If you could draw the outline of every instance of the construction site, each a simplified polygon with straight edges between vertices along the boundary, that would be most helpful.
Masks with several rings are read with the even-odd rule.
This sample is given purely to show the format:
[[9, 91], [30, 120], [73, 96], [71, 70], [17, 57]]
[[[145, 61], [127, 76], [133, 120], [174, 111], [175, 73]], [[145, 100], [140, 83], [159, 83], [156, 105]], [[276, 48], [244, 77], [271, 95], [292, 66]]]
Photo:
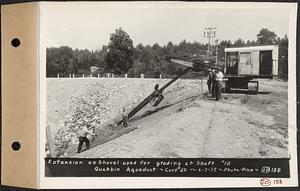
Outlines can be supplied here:
[[66, 46], [47, 48], [47, 68], [46, 147], [46, 157], [97, 158], [289, 158], [288, 124], [288, 37], [280, 38], [273, 32], [264, 27], [256, 34], [257, 40], [245, 41], [240, 38], [233, 43], [229, 40], [218, 40], [216, 35], [217, 27], [204, 27], [204, 37], [209, 43], [181, 41], [178, 45], [171, 42], [161, 46], [157, 43], [150, 45], [137, 44], [135, 47], [128, 33], [119, 27], [110, 36], [109, 43], [94, 51], [74, 49]]
[[[48, 157], [97, 158], [233, 158], [288, 158], [288, 82], [276, 79], [276, 60], [271, 58], [277, 56], [276, 47], [269, 47], [251, 48], [246, 51], [242, 49], [227, 49], [227, 61], [225, 66], [222, 99], [217, 103], [208, 92], [206, 76], [196, 79], [186, 79], [180, 78], [190, 70], [203, 71], [214, 66], [204, 60], [196, 61], [190, 61], [171, 59], [175, 64], [185, 65], [187, 69], [173, 79], [149, 78], [101, 78], [97, 77], [79, 78], [47, 78], [47, 139], [46, 152]], [[89, 149], [77, 154], [78, 140], [78, 131], [85, 126], [96, 131], [94, 136], [88, 137], [91, 145]], [[129, 117], [126, 127], [122, 123], [122, 108], [126, 111]], [[160, 88], [159, 96], [153, 93], [156, 83]], [[159, 102], [151, 103], [152, 99], [160, 97]]]

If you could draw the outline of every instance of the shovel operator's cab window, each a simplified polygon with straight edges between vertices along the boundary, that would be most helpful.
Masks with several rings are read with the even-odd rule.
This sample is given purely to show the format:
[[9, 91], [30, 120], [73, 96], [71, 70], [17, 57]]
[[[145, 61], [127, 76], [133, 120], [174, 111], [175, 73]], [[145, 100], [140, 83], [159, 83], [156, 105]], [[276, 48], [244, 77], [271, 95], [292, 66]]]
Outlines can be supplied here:
[[225, 62], [226, 60], [225, 69], [225, 74], [232, 76], [253, 76], [261, 78], [272, 78], [273, 76], [277, 76], [278, 72], [278, 45], [269, 45], [267, 46], [259, 46], [245, 47], [225, 48]]
[[239, 61], [238, 56], [238, 52], [230, 52], [229, 54], [228, 52], [227, 63], [227, 67], [226, 74], [233, 75], [237, 75], [238, 73], [238, 63]]
[[242, 75], [247, 74], [252, 74], [252, 68], [251, 57], [251, 53], [249, 52], [241, 52], [240, 55], [239, 69], [238, 74]]
[[228, 91], [232, 89], [246, 89], [249, 91], [256, 92], [257, 94], [259, 83], [256, 79], [255, 81], [252, 79], [268, 78], [272, 78], [278, 74], [278, 45], [268, 45], [266, 46], [259, 46], [243, 47], [225, 48], [225, 81], [225, 91]]
[[273, 66], [272, 51], [270, 50], [263, 50], [265, 51], [260, 51], [260, 55], [259, 53], [260, 59], [260, 65], [259, 70], [261, 75], [272, 75], [272, 68], [273, 70], [272, 64]]

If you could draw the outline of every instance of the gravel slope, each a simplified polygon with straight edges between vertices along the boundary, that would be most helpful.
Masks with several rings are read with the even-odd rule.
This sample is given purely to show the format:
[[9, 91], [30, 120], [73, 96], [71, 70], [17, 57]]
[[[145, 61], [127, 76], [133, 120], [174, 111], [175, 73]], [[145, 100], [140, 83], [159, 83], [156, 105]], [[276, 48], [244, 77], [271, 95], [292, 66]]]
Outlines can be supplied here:
[[[56, 150], [55, 157], [64, 156], [68, 156], [76, 150], [74, 145], [78, 144], [77, 134], [83, 126], [87, 126], [96, 130], [99, 139], [105, 139], [109, 136], [114, 135], [115, 133], [119, 134], [118, 129], [107, 127], [107, 125], [116, 123], [121, 118], [120, 114], [123, 107], [129, 112], [134, 107], [153, 91], [153, 87], [157, 82], [161, 86], [168, 82], [168, 79], [120, 79], [116, 78], [112, 79], [101, 78], [67, 79], [47, 79], [47, 128], [50, 129]], [[180, 80], [171, 86], [164, 92], [175, 91], [180, 94], [188, 89], [193, 89], [199, 93], [200, 89], [200, 82], [196, 80]], [[143, 114], [142, 110], [137, 116]]]
[[[217, 102], [205, 95], [201, 94], [200, 81], [192, 80], [181, 80], [165, 92], [165, 99], [158, 108], [147, 107], [138, 113], [141, 116], [131, 121], [130, 126], [138, 128], [125, 134], [77, 155], [74, 157], [223, 157], [245, 158], [268, 157], [288, 157], [287, 116], [287, 82], [281, 82], [273, 80], [260, 80], [260, 95], [251, 95], [240, 93], [223, 94], [223, 102]], [[113, 116], [117, 116], [120, 109], [125, 105], [130, 108], [152, 91], [155, 84], [159, 80], [142, 79], [95, 79], [67, 80], [48, 79], [48, 103], [53, 102], [49, 108], [48, 125], [58, 124], [62, 121], [66, 120], [66, 116], [72, 114], [74, 105], [79, 97], [89, 95], [99, 87], [109, 89], [115, 87], [122, 87], [107, 101], [111, 104], [107, 106], [110, 113], [108, 121], [113, 120]], [[62, 97], [58, 100], [54, 101], [56, 97]], [[203, 82], [204, 89], [206, 89], [205, 82]], [[159, 81], [163, 84], [167, 81]], [[72, 146], [76, 147], [76, 141]], [[136, 98], [136, 102], [131, 101]], [[102, 127], [105, 128], [105, 122]]]

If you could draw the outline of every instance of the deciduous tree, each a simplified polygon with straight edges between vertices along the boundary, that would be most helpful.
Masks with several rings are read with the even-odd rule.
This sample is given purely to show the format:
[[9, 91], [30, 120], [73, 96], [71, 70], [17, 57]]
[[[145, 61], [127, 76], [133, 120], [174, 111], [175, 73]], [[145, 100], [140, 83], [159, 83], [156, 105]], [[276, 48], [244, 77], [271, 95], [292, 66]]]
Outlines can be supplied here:
[[133, 42], [130, 37], [122, 28], [118, 28], [110, 37], [110, 41], [108, 47], [108, 52], [105, 60], [106, 64], [105, 69], [110, 72], [112, 72], [118, 74], [126, 73], [132, 66], [133, 64], [133, 53], [134, 48], [133, 46]]
[[266, 28], [262, 28], [257, 35], [257, 43], [260, 45], [266, 45], [275, 44], [276, 42], [277, 35], [272, 31], [270, 31], [270, 30]]

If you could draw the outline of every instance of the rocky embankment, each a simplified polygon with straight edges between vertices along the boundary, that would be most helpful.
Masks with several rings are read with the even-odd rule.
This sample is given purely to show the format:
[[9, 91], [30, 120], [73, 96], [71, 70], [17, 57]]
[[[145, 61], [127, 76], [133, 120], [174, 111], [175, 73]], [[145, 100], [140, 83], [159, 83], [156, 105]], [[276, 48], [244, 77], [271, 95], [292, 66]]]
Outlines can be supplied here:
[[[47, 79], [47, 127], [50, 128], [55, 149], [54, 157], [66, 157], [73, 153], [75, 148], [74, 145], [78, 145], [78, 134], [85, 125], [89, 129], [95, 129], [100, 135], [108, 136], [115, 133], [116, 129], [107, 128], [110, 124], [114, 124], [121, 119], [121, 111], [124, 107], [128, 113], [132, 109], [147, 96], [153, 91], [153, 87], [157, 83], [161, 86], [170, 81], [166, 79], [122, 79], [90, 78], [84, 79]], [[166, 91], [166, 92], [175, 90], [182, 93], [185, 88], [193, 88], [197, 87], [199, 92], [201, 88], [201, 84], [200, 80], [181, 80], [171, 85]], [[69, 148], [74, 148], [71, 152]]]

